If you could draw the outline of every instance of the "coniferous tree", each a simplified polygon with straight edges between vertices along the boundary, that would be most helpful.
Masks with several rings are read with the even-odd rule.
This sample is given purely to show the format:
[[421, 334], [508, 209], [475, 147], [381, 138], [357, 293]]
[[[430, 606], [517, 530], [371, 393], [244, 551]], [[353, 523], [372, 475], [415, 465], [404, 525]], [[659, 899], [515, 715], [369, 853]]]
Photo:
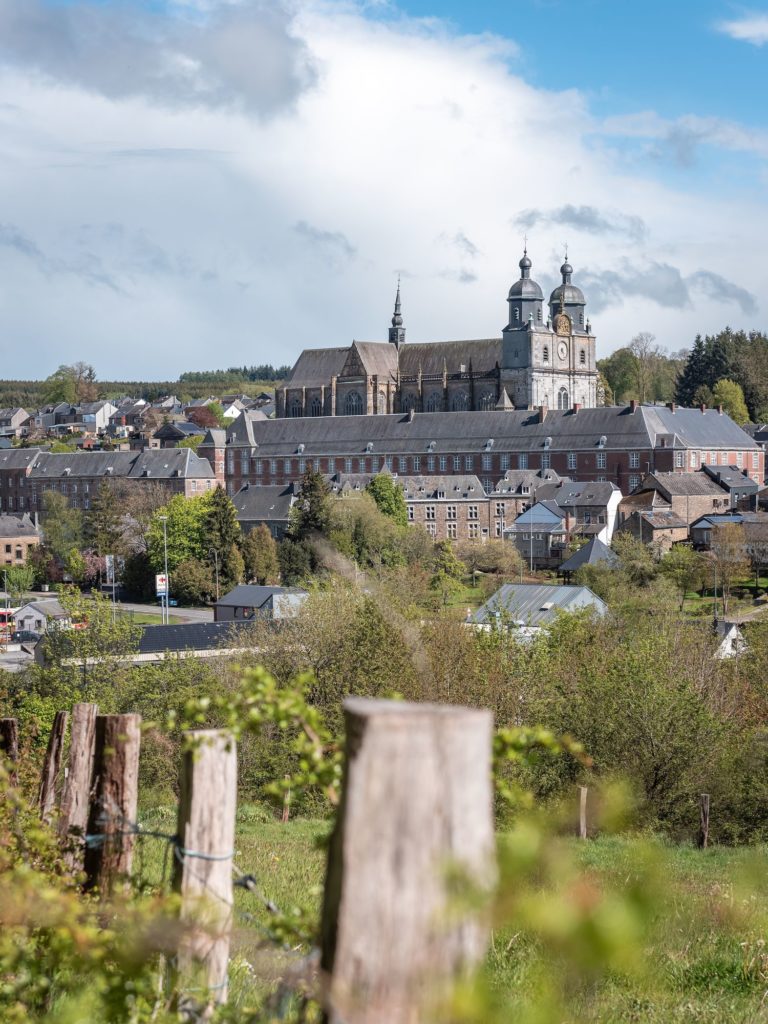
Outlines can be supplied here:
[[86, 543], [100, 556], [119, 553], [123, 536], [121, 508], [113, 486], [106, 480], [102, 480], [91, 504], [91, 508], [86, 520], [85, 527]]
[[320, 473], [308, 467], [304, 475], [296, 504], [292, 510], [291, 535], [294, 539], [303, 539], [309, 534], [315, 532], [322, 532], [327, 528], [329, 519], [329, 502], [330, 488]]
[[227, 590], [241, 581], [243, 573], [243, 563], [239, 551], [241, 540], [241, 533], [235, 506], [224, 490], [219, 486], [212, 493], [206, 523], [206, 536], [209, 547], [208, 560], [214, 570], [218, 564], [220, 590]]
[[277, 582], [280, 570], [277, 545], [267, 526], [262, 523], [246, 535], [242, 543], [242, 551], [247, 579], [261, 585], [273, 584]]
[[708, 377], [708, 359], [704, 339], [698, 334], [682, 372], [678, 378], [675, 395], [676, 402], [683, 407], [692, 407], [695, 403], [695, 396], [698, 389], [703, 386], [711, 388], [711, 384]]

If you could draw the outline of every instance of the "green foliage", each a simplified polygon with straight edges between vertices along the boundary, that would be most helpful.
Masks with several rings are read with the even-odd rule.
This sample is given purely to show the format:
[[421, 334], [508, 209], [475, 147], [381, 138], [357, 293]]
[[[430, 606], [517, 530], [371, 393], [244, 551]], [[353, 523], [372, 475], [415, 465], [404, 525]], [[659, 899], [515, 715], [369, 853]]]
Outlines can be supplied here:
[[677, 544], [661, 559], [659, 566], [660, 572], [668, 576], [676, 585], [680, 592], [680, 608], [683, 608], [686, 594], [690, 591], [699, 590], [704, 584], [707, 574], [707, 562], [704, 556], [687, 545]]
[[[706, 396], [706, 388], [714, 395], [716, 384], [725, 379], [741, 387], [748, 414], [755, 422], [762, 422], [768, 415], [768, 337], [759, 332], [733, 331], [727, 327], [716, 335], [697, 338], [678, 380], [675, 399], [682, 405], [693, 405]], [[737, 422], [746, 422], [738, 393], [729, 388], [725, 393], [727, 400], [733, 404]]]
[[129, 618], [115, 616], [113, 604], [109, 598], [96, 593], [87, 599], [76, 587], [63, 587], [59, 592], [59, 600], [75, 628], [54, 627], [48, 631], [40, 642], [47, 662], [54, 669], [60, 668], [67, 662], [85, 677], [90, 672], [92, 662], [98, 675], [105, 675], [112, 660], [137, 650], [140, 630]]
[[7, 567], [2, 570], [9, 594], [20, 601], [22, 600], [25, 593], [33, 588], [35, 580], [35, 569], [33, 565], [25, 564], [27, 565], [12, 565]]
[[281, 577], [285, 586], [292, 586], [307, 580], [312, 571], [314, 563], [312, 550], [306, 540], [296, 540], [286, 537], [279, 546], [278, 557]]
[[209, 565], [193, 558], [184, 561], [178, 564], [174, 571], [173, 582], [173, 592], [182, 604], [199, 605], [206, 603], [215, 592], [215, 584], [212, 571]]
[[266, 525], [262, 524], [248, 532], [243, 539], [241, 547], [245, 570], [245, 575], [247, 580], [261, 585], [274, 584], [278, 582], [280, 571], [278, 556], [278, 545]]
[[91, 508], [85, 522], [85, 541], [99, 556], [121, 554], [123, 549], [122, 508], [113, 484], [105, 478], [100, 484], [91, 502]]
[[750, 416], [744, 398], [744, 394], [740, 385], [732, 380], [724, 378], [717, 381], [714, 386], [712, 392], [714, 403], [723, 406], [724, 411], [739, 425], [743, 425], [749, 422]]
[[243, 561], [238, 549], [241, 541], [241, 532], [234, 504], [221, 486], [217, 486], [209, 496], [205, 525], [205, 533], [209, 549], [207, 559], [214, 569], [218, 565], [220, 587], [225, 593], [241, 581], [244, 572]]
[[328, 515], [327, 536], [338, 551], [355, 561], [360, 568], [379, 570], [384, 566], [402, 565], [406, 559], [406, 540], [408, 527], [398, 526], [394, 519], [381, 511], [372, 495], [365, 493], [355, 493], [330, 500]]
[[303, 477], [296, 503], [291, 511], [291, 520], [290, 533], [293, 539], [300, 540], [312, 533], [322, 532], [327, 528], [329, 519], [330, 489], [323, 476], [312, 468], [308, 468]]
[[42, 513], [41, 522], [46, 548], [51, 555], [64, 565], [73, 550], [79, 551], [83, 546], [83, 521], [81, 511], [69, 507], [69, 503], [66, 496], [55, 491], [45, 491], [42, 496]]
[[163, 571], [165, 554], [162, 516], [166, 516], [167, 547], [169, 575], [173, 573], [177, 565], [190, 559], [208, 562], [212, 545], [209, 534], [209, 516], [215, 491], [196, 497], [188, 498], [180, 494], [175, 496], [165, 505], [156, 510], [152, 516], [147, 533], [147, 550], [150, 562], [156, 573]]
[[466, 573], [466, 567], [455, 554], [450, 539], [435, 544], [432, 578], [430, 584], [433, 590], [440, 594], [443, 605], [447, 605], [450, 596], [460, 589], [462, 579]]
[[181, 439], [176, 445], [177, 448], [188, 448], [197, 453], [198, 448], [204, 439], [204, 435], [200, 434], [196, 434]]
[[379, 511], [391, 519], [399, 526], [406, 527], [408, 523], [407, 508], [403, 491], [389, 474], [378, 473], [369, 483], [366, 489], [373, 498]]

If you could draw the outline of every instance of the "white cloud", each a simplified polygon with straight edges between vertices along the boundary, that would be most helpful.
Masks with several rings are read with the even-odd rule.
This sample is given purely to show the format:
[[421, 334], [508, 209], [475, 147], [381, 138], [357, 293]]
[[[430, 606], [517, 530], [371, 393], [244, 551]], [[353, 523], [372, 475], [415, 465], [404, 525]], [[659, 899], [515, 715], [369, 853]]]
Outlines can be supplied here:
[[749, 13], [740, 18], [720, 22], [717, 27], [720, 32], [736, 40], [748, 42], [759, 47], [768, 43], [768, 14], [762, 13]]
[[[759, 327], [749, 299], [764, 292], [757, 249], [768, 228], [763, 191], [662, 183], [658, 163], [646, 154], [633, 164], [616, 155], [617, 139], [658, 145], [671, 125], [654, 114], [605, 122], [594, 118], [582, 93], [534, 89], [517, 72], [514, 46], [493, 37], [459, 37], [440, 23], [371, 19], [352, 5], [304, 2], [281, 37], [300, 67], [314, 68], [314, 80], [298, 82], [276, 103], [255, 88], [247, 102], [173, 102], [154, 91], [143, 63], [143, 88], [117, 95], [90, 69], [64, 73], [40, 59], [17, 60], [0, 75], [0, 225], [0, 314], [4, 327], [4, 374], [29, 374], [28, 351], [35, 351], [34, 373], [48, 373], [63, 361], [85, 357], [105, 376], [175, 376], [180, 370], [267, 361], [290, 363], [305, 345], [347, 344], [351, 338], [386, 338], [397, 271], [402, 271], [407, 337], [412, 340], [495, 336], [506, 321], [506, 295], [521, 254], [523, 222], [537, 212], [528, 231], [534, 278], [552, 288], [567, 239], [576, 282], [597, 282], [592, 320], [603, 354], [645, 329], [674, 350], [723, 325]], [[719, 123], [713, 145], [737, 166], [749, 133]], [[217, 5], [199, 0], [179, 5], [192, 20], [217, 16]], [[227, 67], [229, 36], [218, 52], [218, 67]], [[229, 18], [255, 6], [230, 4]], [[227, 79], [233, 96], [245, 78]], [[37, 38], [25, 52], [40, 52]]]

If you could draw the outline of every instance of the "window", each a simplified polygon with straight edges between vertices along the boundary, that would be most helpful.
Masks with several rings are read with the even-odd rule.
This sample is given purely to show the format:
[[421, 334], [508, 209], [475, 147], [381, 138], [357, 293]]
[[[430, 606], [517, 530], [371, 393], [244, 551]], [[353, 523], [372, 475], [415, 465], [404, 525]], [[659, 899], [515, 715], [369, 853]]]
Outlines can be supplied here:
[[469, 409], [469, 398], [468, 393], [462, 390], [455, 393], [452, 398], [451, 407], [453, 411], [465, 411]]
[[261, 474], [263, 471], [263, 460], [259, 458], [255, 459], [253, 464], [254, 468], [254, 474]]
[[551, 468], [551, 455], [547, 452], [541, 454], [541, 469], [547, 469]]
[[[582, 348], [580, 351], [580, 364], [585, 366], [586, 362], [586, 351]], [[582, 315], [582, 324], [583, 322], [583, 313]]]
[[12, 545], [10, 544], [6, 544], [5, 547], [5, 553], [7, 554], [11, 554], [12, 550]]
[[425, 526], [427, 532], [434, 538], [436, 535], [436, 523], [426, 523]]
[[691, 468], [696, 468], [698, 465], [698, 452], [691, 450], [689, 454], [689, 464]]
[[479, 535], [479, 524], [475, 523], [468, 523], [468, 535], [469, 539], [478, 539]]
[[352, 473], [352, 458], [345, 458], [344, 463], [346, 473]]
[[277, 474], [277, 459], [270, 459], [270, 472], [273, 476]]
[[292, 463], [292, 459], [284, 459], [284, 474], [291, 474]]
[[362, 397], [358, 391], [353, 391], [346, 394], [344, 405], [344, 415], [361, 415], [363, 411], [363, 402]]
[[385, 414], [387, 411], [387, 400], [386, 395], [383, 391], [379, 391], [378, 394], [377, 411], [381, 414]]
[[335, 458], [327, 458], [327, 469], [328, 473], [335, 473], [336, 469]]
[[358, 461], [358, 473], [366, 473], [366, 462], [365, 458], [359, 458]]
[[479, 518], [478, 505], [469, 505], [468, 507], [467, 518], [470, 520], [476, 520]]
[[639, 468], [640, 462], [640, 456], [638, 452], [630, 452], [629, 459], [629, 467], [635, 469]]
[[316, 473], [320, 471], [320, 459], [318, 458], [314, 458], [313, 461], [313, 469]]
[[505, 513], [505, 506], [503, 502], [497, 502], [495, 507], [496, 509], [495, 513], [496, 517], [503, 517]]
[[474, 467], [474, 460], [472, 455], [466, 455], [464, 459], [464, 463], [465, 471], [471, 472]]
[[682, 451], [676, 451], [675, 454], [675, 466], [678, 468], [684, 468], [684, 457], [685, 453]]
[[402, 456], [398, 458], [398, 470], [403, 473], [407, 473], [407, 463], [408, 461], [406, 456]]
[[15, 558], [18, 562], [23, 560], [23, 552], [21, 547], [16, 547], [15, 552]]
[[549, 361], [549, 347], [545, 344], [542, 351], [542, 359], [545, 363]]
[[482, 457], [482, 469], [487, 471], [491, 470], [492, 466], [492, 456], [489, 454], [484, 454]]
[[291, 400], [289, 407], [289, 416], [292, 418], [299, 418], [303, 417], [303, 410], [301, 402], [296, 398]]
[[435, 460], [434, 456], [428, 456], [427, 461], [427, 468], [429, 472], [433, 472], [435, 468]]
[[446, 520], [457, 520], [457, 505], [448, 505], [446, 508]]
[[420, 456], [413, 456], [413, 469], [417, 474], [420, 470]]
[[720, 461], [721, 465], [728, 465], [729, 461], [729, 453], [725, 452], [721, 452]]
[[390, 455], [385, 455], [383, 463], [386, 468], [391, 472], [393, 467], [393, 457]]
[[486, 392], [481, 396], [479, 405], [481, 410], [485, 411], [494, 409], [496, 402], [496, 395], [492, 392]]
[[306, 470], [306, 460], [302, 458], [298, 460], [298, 473], [304, 474]]
[[577, 467], [577, 460], [576, 453], [570, 451], [567, 456], [567, 466], [569, 470], [575, 470]]
[[443, 403], [442, 393], [435, 391], [428, 396], [426, 404], [426, 412], [432, 412], [441, 411]]
[[743, 452], [740, 451], [736, 453], [737, 457], [736, 462], [737, 462], [737, 466], [741, 468], [743, 465]]
[[606, 469], [606, 452], [598, 452], [596, 455], [596, 467], [599, 469]]
[[527, 453], [520, 453], [518, 456], [518, 469], [528, 469], [528, 457]]
[[414, 520], [414, 508], [410, 503], [407, 507], [407, 515], [408, 521], [413, 522]]
[[453, 468], [454, 472], [459, 472], [461, 468], [461, 457], [456, 454], [453, 458]]
[[755, 450], [752, 454], [752, 468], [759, 468], [759, 453]]
[[378, 457], [371, 457], [371, 471], [374, 473], [378, 472], [379, 466], [379, 461]]
[[249, 465], [249, 454], [246, 452], [241, 452], [241, 475], [248, 475]]
[[600, 482], [606, 482], [606, 477], [603, 475], [598, 475], [597, 477], [597, 481]]
[[445, 472], [447, 469], [447, 456], [439, 456], [439, 467], [441, 472]]
[[631, 491], [634, 490], [639, 486], [640, 480], [639, 476], [634, 474], [629, 476], [629, 487]]
[[436, 519], [436, 509], [434, 505], [426, 505], [425, 508], [425, 516], [426, 520], [433, 521]]
[[568, 391], [564, 386], [559, 389], [557, 400], [557, 406], [558, 410], [567, 410], [569, 407], [569, 395]]
[[501, 454], [500, 457], [500, 471], [507, 471], [510, 467], [510, 458], [509, 454]]
[[319, 397], [316, 396], [312, 398], [310, 405], [310, 415], [313, 417], [317, 417], [322, 415], [322, 405], [321, 401]]
[[456, 540], [457, 536], [457, 523], [448, 523], [446, 528], [447, 530], [447, 535], [448, 539]]
[[233, 474], [234, 472], [234, 465], [235, 457], [234, 452], [229, 452], [227, 459], [227, 469], [228, 473]]

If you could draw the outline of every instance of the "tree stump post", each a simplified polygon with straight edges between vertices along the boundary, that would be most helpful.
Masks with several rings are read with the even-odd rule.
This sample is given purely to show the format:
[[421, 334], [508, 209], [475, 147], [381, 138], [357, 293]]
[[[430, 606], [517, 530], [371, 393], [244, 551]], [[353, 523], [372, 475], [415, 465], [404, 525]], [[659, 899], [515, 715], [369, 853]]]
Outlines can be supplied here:
[[583, 840], [587, 839], [587, 805], [588, 787], [584, 786], [579, 786], [580, 798], [579, 829], [579, 838]]
[[65, 858], [71, 870], [82, 870], [84, 859], [84, 846], [83, 839], [87, 825], [93, 770], [96, 718], [98, 713], [98, 705], [91, 703], [76, 703], [72, 709], [68, 768], [62, 789], [58, 825], [59, 835], [66, 844]]
[[432, 1016], [454, 981], [484, 958], [489, 930], [476, 911], [458, 916], [449, 909], [448, 872], [458, 871], [475, 885], [491, 884], [495, 878], [491, 764], [492, 717], [489, 712], [458, 707], [351, 698], [345, 702], [347, 754], [341, 804], [329, 851], [321, 929], [321, 968], [325, 978], [324, 1007], [326, 1024], [418, 1024]]
[[141, 717], [138, 713], [117, 715], [98, 715], [96, 721], [92, 789], [92, 795], [88, 817], [84, 864], [86, 874], [85, 891], [98, 890], [102, 897], [109, 895], [119, 883], [130, 875], [133, 854], [138, 795], [138, 771]]
[[195, 1010], [201, 1001], [194, 993], [208, 993], [208, 1014], [214, 1004], [226, 1002], [233, 896], [232, 870], [234, 851], [237, 775], [236, 743], [230, 734], [216, 730], [201, 730], [184, 734], [190, 745], [183, 758], [178, 816], [176, 856], [174, 862], [173, 889], [182, 896], [181, 919], [183, 929], [178, 952], [178, 979], [182, 1012]]
[[50, 820], [55, 804], [55, 790], [60, 768], [67, 725], [68, 715], [67, 711], [58, 711], [54, 718], [44, 759], [38, 799], [39, 803], [41, 819], [46, 822]]
[[0, 753], [4, 755], [9, 764], [8, 769], [10, 785], [16, 785], [18, 781], [17, 765], [19, 753], [19, 743], [18, 722], [17, 718], [1, 718], [0, 723]]
[[710, 794], [700, 794], [699, 806], [700, 814], [700, 824], [698, 840], [698, 847], [705, 850], [708, 846], [709, 827], [710, 815]]

